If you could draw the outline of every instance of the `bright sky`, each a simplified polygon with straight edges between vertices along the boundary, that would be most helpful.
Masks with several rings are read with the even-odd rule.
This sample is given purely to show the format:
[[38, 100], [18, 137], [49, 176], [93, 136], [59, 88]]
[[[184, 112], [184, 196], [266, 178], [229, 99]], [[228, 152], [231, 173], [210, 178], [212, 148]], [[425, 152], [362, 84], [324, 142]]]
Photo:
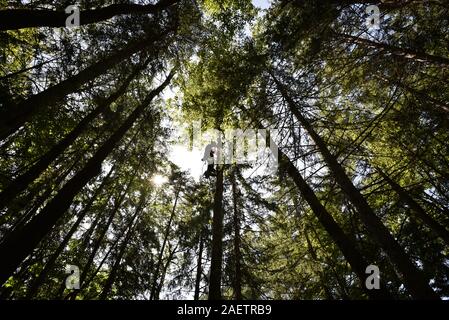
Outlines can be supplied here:
[[252, 0], [252, 2], [254, 6], [259, 8], [264, 9], [268, 8], [270, 5], [270, 1], [268, 0]]
[[188, 150], [187, 146], [181, 145], [175, 145], [171, 147], [171, 151], [169, 155], [169, 159], [183, 170], [185, 171], [189, 171], [191, 175], [195, 180], [195, 181], [199, 181], [201, 175], [206, 169], [205, 164], [201, 160], [203, 155], [203, 151], [196, 149], [192, 149], [192, 151]]

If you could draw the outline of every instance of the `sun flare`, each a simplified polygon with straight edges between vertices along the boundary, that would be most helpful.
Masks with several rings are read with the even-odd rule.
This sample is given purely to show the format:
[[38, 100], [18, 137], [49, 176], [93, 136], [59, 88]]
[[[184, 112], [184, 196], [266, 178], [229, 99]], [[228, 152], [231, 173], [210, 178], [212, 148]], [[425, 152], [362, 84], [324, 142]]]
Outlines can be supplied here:
[[168, 182], [168, 178], [162, 175], [158, 174], [156, 175], [154, 175], [151, 180], [157, 187], [159, 187]]

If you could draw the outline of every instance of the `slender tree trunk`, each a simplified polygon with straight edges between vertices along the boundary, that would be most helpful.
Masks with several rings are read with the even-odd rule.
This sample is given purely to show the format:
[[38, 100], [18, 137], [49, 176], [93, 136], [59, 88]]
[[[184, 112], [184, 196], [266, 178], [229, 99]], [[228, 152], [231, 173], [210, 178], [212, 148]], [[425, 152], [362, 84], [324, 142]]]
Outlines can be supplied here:
[[76, 231], [90, 209], [95, 200], [102, 190], [108, 181], [113, 171], [112, 167], [109, 172], [100, 185], [95, 191], [84, 208], [78, 215], [77, 219], [56, 250], [49, 259], [45, 265], [44, 269], [40, 273], [39, 275], [31, 285], [27, 293], [27, 299], [31, 299], [37, 292], [38, 288], [42, 285], [48, 273], [54, 266], [57, 259], [60, 255]]
[[443, 226], [429, 215], [413, 198], [412, 196], [397, 183], [391, 179], [388, 175], [378, 168], [377, 171], [404, 202], [406, 202], [409, 206], [415, 213], [416, 217], [420, 220], [426, 225], [437, 235], [449, 246], [449, 231]]
[[106, 199], [97, 212], [94, 220], [87, 231], [82, 235], [82, 241], [79, 247], [78, 251], [80, 254], [88, 249], [90, 240], [91, 240], [93, 234], [97, 229], [106, 208], [113, 195], [112, 192]]
[[99, 297], [100, 300], [105, 300], [110, 291], [114, 282], [123, 257], [132, 235], [134, 230], [135, 223], [143, 209], [146, 201], [146, 195], [147, 194], [143, 193], [133, 216], [128, 226], [128, 230], [125, 237], [120, 246], [118, 250], [118, 255], [111, 269], [111, 271], [107, 279], [103, 289]]
[[194, 296], [194, 300], [199, 300], [200, 289], [202, 270], [202, 257], [203, 253], [204, 237], [204, 230], [202, 230], [200, 234], [199, 243], [198, 255], [197, 262], [197, 266], [195, 284]]
[[[101, 209], [97, 210], [99, 211], [96, 215], [94, 220], [91, 224], [89, 228], [83, 235], [83, 240], [79, 246], [78, 253], [83, 253], [88, 248], [91, 237], [96, 228], [100, 221], [103, 216], [103, 214], [113, 195], [113, 193], [111, 192], [102, 205]], [[123, 162], [128, 151], [130, 146], [134, 143], [135, 139], [140, 133], [140, 128], [134, 134], [134, 135], [127, 144], [119, 158], [114, 164], [111, 169], [115, 171], [115, 168], [120, 166]], [[137, 167], [140, 168], [141, 162], [140, 160]]]
[[242, 283], [241, 260], [241, 255], [240, 224], [240, 214], [238, 208], [238, 192], [234, 172], [231, 177], [232, 190], [233, 198], [233, 205], [234, 213], [233, 217], [234, 239], [234, 249], [235, 263], [234, 285], [233, 287], [235, 300], [242, 300]]
[[0, 114], [0, 140], [4, 139], [16, 131], [33, 117], [33, 116], [44, 108], [54, 105], [61, 101], [66, 96], [74, 92], [89, 81], [94, 79], [116, 65], [121, 61], [138, 52], [143, 50], [148, 47], [156, 41], [162, 39], [167, 34], [156, 34], [144, 39], [140, 39], [129, 43], [126, 47], [110, 55], [106, 58], [101, 60], [73, 76], [41, 92], [31, 96], [27, 99], [15, 105], [4, 107]]
[[389, 257], [391, 261], [401, 275], [405, 285], [412, 296], [416, 299], [439, 299], [439, 296], [431, 289], [425, 276], [413, 263], [405, 252], [374, 212], [360, 192], [353, 184], [342, 167], [328, 149], [324, 141], [315, 131], [308, 121], [301, 113], [295, 103], [289, 95], [284, 87], [272, 73], [270, 73], [283, 97], [286, 101], [291, 111], [312, 138], [337, 182], [356, 208], [362, 221], [373, 239], [378, 243]]
[[[37, 210], [48, 198], [51, 194], [55, 188], [48, 187], [43, 194], [39, 196], [33, 201], [36, 196], [36, 192], [31, 192], [22, 200], [16, 205], [19, 207], [27, 206], [25, 205], [32, 202], [32, 204], [28, 211], [21, 215], [14, 221], [13, 225], [9, 228], [11, 232], [17, 228], [22, 227], [25, 223], [29, 221], [33, 215]], [[58, 186], [63, 182], [74, 168], [76, 166], [77, 162], [81, 160], [82, 156], [83, 155], [79, 155], [70, 167], [66, 170], [59, 176], [57, 178], [54, 184]], [[17, 215], [12, 208], [8, 208], [7, 214], [4, 216], [11, 216], [16, 217]], [[11, 217], [5, 222], [1, 222], [0, 224], [7, 223], [11, 218]], [[20, 204], [23, 203], [23, 205]]]
[[208, 300], [221, 300], [221, 280], [222, 276], [223, 242], [223, 200], [223, 167], [217, 164], [216, 175], [216, 181], [213, 210], [212, 233], [211, 265], [210, 268], [209, 293]]
[[156, 292], [154, 301], [155, 300], [159, 300], [160, 294], [161, 291], [164, 283], [166, 274], [169, 266], [173, 260], [175, 254], [177, 249], [177, 245], [173, 250], [170, 250], [170, 245], [169, 247], [169, 254], [166, 262], [165, 263], [161, 274], [159, 283]]
[[[115, 248], [117, 246], [123, 235], [119, 235], [114, 241], [100, 262], [95, 270], [83, 283], [83, 287], [87, 288], [98, 273], [101, 269], [104, 264], [111, 253]], [[65, 283], [63, 283], [56, 297], [60, 298], [61, 296], [65, 299], [71, 298], [75, 298], [78, 293], [77, 291], [76, 294], [72, 295], [72, 293], [69, 294], [65, 297], [63, 297], [63, 293], [65, 289]]]
[[[99, 234], [96, 238], [95, 243], [89, 256], [88, 260], [84, 266], [80, 276], [80, 289], [86, 288], [85, 281], [89, 273], [89, 271], [94, 262], [95, 257], [104, 239], [106, 234], [110, 227], [116, 214], [120, 208], [133, 183], [135, 177], [133, 174], [128, 181], [125, 188], [122, 191], [118, 199], [116, 199], [113, 209], [111, 211], [105, 224], [102, 228]], [[76, 290], [67, 295], [66, 299], [67, 298], [74, 300], [80, 291]], [[109, 200], [105, 202], [105, 207], [109, 201]]]
[[151, 289], [150, 296], [150, 300], [154, 300], [156, 295], [158, 284], [159, 273], [162, 262], [163, 256], [168, 239], [168, 238], [170, 234], [171, 226], [176, 210], [178, 200], [180, 191], [180, 185], [176, 190], [174, 203], [169, 219], [168, 223], [165, 230], [163, 241], [161, 248], [159, 252], [158, 259], [156, 267], [153, 278], [153, 283]]
[[384, 287], [379, 290], [367, 290], [365, 287], [365, 282], [367, 275], [365, 272], [368, 265], [370, 265], [360, 253], [354, 240], [347, 236], [341, 228], [335, 221], [332, 216], [320, 202], [311, 188], [304, 179], [303, 179], [298, 170], [291, 162], [283, 152], [279, 150], [280, 160], [280, 167], [286, 170], [289, 176], [290, 176], [301, 193], [302, 197], [306, 200], [312, 210], [312, 211], [326, 231], [330, 236], [341, 251], [359, 280], [363, 290], [367, 294], [370, 299], [391, 299], [392, 297]]
[[[278, 148], [279, 170], [285, 170], [289, 176], [293, 181], [303, 197], [320, 223], [341, 251], [359, 280], [362, 288], [370, 299], [378, 300], [393, 299], [384, 286], [379, 290], [368, 290], [365, 286], [365, 282], [367, 275], [365, 274], [366, 268], [370, 263], [368, 263], [358, 249], [357, 243], [344, 233], [344, 232], [324, 206], [321, 203], [312, 189], [304, 179], [296, 167], [282, 151]], [[274, 141], [270, 141], [270, 145], [275, 145]]]
[[148, 63], [149, 59], [142, 65], [137, 67], [125, 80], [113, 94], [103, 101], [102, 101], [98, 107], [93, 110], [85, 117], [58, 143], [49, 150], [33, 165], [24, 173], [19, 176], [4, 189], [0, 194], [0, 209], [1, 209], [14, 199], [18, 194], [24, 190], [49, 167], [49, 165], [59, 157], [84, 131], [88, 126], [97, 116], [103, 112], [122, 95], [126, 92], [129, 84]]
[[430, 63], [437, 64], [445, 68], [449, 68], [449, 58], [432, 55], [428, 54], [424, 52], [411, 49], [407, 48], [403, 48], [391, 45], [385, 43], [381, 43], [351, 35], [338, 33], [336, 35], [346, 40], [359, 45], [371, 48], [374, 48], [378, 50], [378, 52], [385, 52], [414, 61]]
[[150, 299], [151, 300], [155, 300], [157, 291], [158, 284], [157, 284], [159, 276], [159, 271], [161, 267], [162, 261], [162, 259], [164, 255], [165, 247], [167, 244], [168, 238], [170, 234], [170, 230], [173, 219], [175, 217], [176, 207], [178, 203], [179, 193], [180, 191], [179, 186], [177, 190], [176, 188], [175, 200], [167, 225], [166, 229], [165, 227], [164, 239], [162, 242], [161, 250], [159, 252], [158, 261], [157, 259], [156, 269], [154, 272], [153, 281], [153, 285], [151, 286]]
[[22, 228], [11, 233], [0, 245], [0, 256], [4, 257], [0, 269], [0, 284], [3, 284], [14, 272], [25, 258], [36, 248], [39, 243], [51, 230], [68, 208], [76, 195], [90, 180], [101, 172], [101, 167], [102, 163], [112, 151], [118, 143], [141, 115], [152, 100], [156, 96], [167, 86], [174, 74], [170, 73], [166, 80], [157, 88], [151, 91], [142, 104], [137, 107], [128, 117], [124, 122], [100, 148], [96, 152], [92, 158], [87, 162], [83, 169], [74, 176], [42, 210], [39, 214], [34, 217], [31, 221]]
[[124, 235], [119, 235], [114, 241], [103, 258], [94, 271], [84, 282], [84, 287], [87, 289], [93, 280], [97, 275], [103, 266], [107, 259], [111, 253], [119, 243], [123, 236]]
[[[0, 11], [0, 31], [11, 30], [34, 27], [66, 27], [66, 20], [70, 14], [65, 13], [62, 9], [57, 11], [44, 9], [5, 9]], [[102, 8], [89, 10], [80, 10], [80, 25], [84, 25], [101, 22], [117, 16], [129, 14], [156, 14], [177, 2], [177, 0], [162, 0], [155, 4], [140, 5], [138, 4], [113, 4]]]

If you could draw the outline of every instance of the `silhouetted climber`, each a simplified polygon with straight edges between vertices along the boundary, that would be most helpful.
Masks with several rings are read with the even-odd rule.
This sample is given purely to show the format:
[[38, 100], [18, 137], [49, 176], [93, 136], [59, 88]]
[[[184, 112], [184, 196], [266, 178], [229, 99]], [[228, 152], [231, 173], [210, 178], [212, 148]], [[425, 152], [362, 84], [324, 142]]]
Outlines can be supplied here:
[[205, 149], [204, 156], [203, 155], [202, 161], [207, 161], [208, 164], [207, 169], [204, 173], [204, 177], [207, 178], [211, 176], [216, 176], [216, 171], [214, 167], [214, 158], [215, 152], [213, 148], [216, 147], [216, 142], [211, 142], [213, 143], [207, 145]]

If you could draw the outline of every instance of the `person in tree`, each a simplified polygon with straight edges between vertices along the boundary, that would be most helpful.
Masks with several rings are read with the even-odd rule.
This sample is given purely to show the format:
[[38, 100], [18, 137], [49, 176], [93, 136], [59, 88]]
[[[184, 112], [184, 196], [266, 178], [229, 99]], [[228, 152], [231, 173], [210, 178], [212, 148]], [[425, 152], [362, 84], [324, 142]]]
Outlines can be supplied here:
[[203, 156], [202, 161], [207, 161], [207, 168], [205, 172], [204, 171], [204, 176], [205, 178], [209, 178], [211, 176], [216, 176], [216, 172], [214, 166], [214, 158], [215, 152], [214, 148], [216, 148], [216, 143], [212, 142], [205, 147], [204, 155]]

